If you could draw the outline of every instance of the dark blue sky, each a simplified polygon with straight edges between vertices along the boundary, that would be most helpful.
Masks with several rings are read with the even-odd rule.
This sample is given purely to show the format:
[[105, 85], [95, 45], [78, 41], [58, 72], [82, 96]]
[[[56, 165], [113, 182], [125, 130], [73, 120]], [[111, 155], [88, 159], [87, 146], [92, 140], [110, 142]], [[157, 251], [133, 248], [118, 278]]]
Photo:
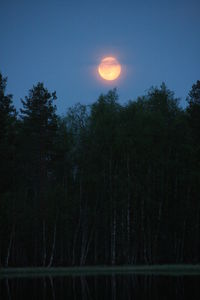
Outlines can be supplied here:
[[[145, 0], [114, 1], [104, 0], [80, 0], [32, 1], [0, 0], [0, 69], [4, 76], [8, 76], [8, 86], [7, 91], [14, 94], [14, 102], [18, 109], [20, 105], [20, 98], [24, 98], [30, 88], [39, 81], [43, 81], [50, 91], [56, 90], [58, 98], [57, 105], [58, 113], [65, 113], [67, 108], [77, 102], [88, 104], [96, 100], [101, 92], [106, 93], [110, 88], [118, 87], [121, 104], [145, 93], [145, 91], [153, 85], [160, 85], [163, 80], [171, 90], [175, 91], [175, 95], [181, 98], [182, 105], [193, 83], [200, 78], [200, 0], [179, 1], [174, 0]], [[101, 58], [107, 55], [115, 55], [123, 66], [122, 76], [117, 82], [107, 83], [100, 81], [96, 73], [96, 68]]]

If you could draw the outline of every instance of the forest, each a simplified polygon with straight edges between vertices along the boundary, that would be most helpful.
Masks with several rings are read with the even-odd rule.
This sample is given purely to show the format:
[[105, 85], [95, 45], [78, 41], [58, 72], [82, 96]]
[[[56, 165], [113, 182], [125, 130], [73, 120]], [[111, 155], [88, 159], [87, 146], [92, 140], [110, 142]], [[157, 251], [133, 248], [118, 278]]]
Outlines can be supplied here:
[[21, 108], [18, 112], [13, 104], [13, 97], [6, 92], [7, 79], [0, 73], [0, 267], [57, 266], [108, 265], [188, 263], [200, 263], [200, 80], [193, 84], [187, 98], [187, 105], [184, 109], [180, 104], [180, 100], [162, 83], [160, 87], [151, 87], [146, 94], [121, 105], [116, 88], [105, 94], [101, 94], [97, 100], [90, 105], [77, 104], [66, 110], [66, 114], [61, 116], [57, 114], [56, 107], [57, 97], [55, 92], [51, 92], [40, 82], [33, 86], [21, 102]]

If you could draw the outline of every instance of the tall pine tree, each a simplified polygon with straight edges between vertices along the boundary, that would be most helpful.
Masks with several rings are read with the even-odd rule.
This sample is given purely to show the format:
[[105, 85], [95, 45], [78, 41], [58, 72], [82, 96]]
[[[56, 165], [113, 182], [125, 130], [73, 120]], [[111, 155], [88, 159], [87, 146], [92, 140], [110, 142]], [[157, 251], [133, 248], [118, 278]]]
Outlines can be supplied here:
[[8, 190], [12, 182], [12, 168], [14, 156], [15, 136], [15, 128], [14, 128], [16, 121], [16, 111], [12, 103], [12, 95], [5, 93], [7, 82], [7, 78], [4, 78], [0, 72], [0, 167], [0, 193]]
[[53, 173], [52, 166], [54, 157], [55, 143], [55, 139], [57, 127], [57, 123], [56, 106], [53, 104], [56, 99], [56, 92], [51, 93], [44, 87], [43, 83], [39, 83], [31, 89], [28, 94], [22, 102], [23, 108], [20, 109], [23, 122], [23, 135], [22, 139], [23, 151], [22, 159], [24, 168], [24, 174], [28, 180], [27, 181], [28, 194], [37, 198], [44, 210], [44, 195], [49, 183], [53, 177]]

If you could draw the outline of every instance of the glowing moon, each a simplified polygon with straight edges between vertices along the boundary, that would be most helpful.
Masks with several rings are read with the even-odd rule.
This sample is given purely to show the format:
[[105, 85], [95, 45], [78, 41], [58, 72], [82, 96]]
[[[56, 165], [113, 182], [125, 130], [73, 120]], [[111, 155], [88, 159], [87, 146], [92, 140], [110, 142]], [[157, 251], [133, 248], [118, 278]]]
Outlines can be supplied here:
[[114, 80], [118, 78], [121, 72], [121, 66], [117, 60], [116, 58], [109, 56], [111, 57], [106, 57], [101, 60], [101, 62], [98, 67], [98, 71], [101, 77], [106, 80], [110, 81]]

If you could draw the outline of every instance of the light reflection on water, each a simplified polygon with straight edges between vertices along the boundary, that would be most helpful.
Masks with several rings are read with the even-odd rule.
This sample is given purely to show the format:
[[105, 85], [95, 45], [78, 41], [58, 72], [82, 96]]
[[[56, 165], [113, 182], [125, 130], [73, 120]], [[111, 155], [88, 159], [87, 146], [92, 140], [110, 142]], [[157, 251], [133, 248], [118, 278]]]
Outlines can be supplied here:
[[102, 300], [113, 299], [111, 300], [120, 299], [126, 300], [133, 299], [152, 299], [157, 300], [170, 299], [177, 299], [181, 300], [193, 298], [192, 300], [200, 299], [200, 276], [179, 276], [175, 277], [171, 276], [146, 276], [142, 275], [138, 276], [132, 275], [116, 275], [104, 276], [76, 276], [56, 277], [24, 278], [5, 278], [0, 280], [0, 299], [5, 300], [39, 299], [46, 300], [68, 299], [73, 300], [89, 299]]

